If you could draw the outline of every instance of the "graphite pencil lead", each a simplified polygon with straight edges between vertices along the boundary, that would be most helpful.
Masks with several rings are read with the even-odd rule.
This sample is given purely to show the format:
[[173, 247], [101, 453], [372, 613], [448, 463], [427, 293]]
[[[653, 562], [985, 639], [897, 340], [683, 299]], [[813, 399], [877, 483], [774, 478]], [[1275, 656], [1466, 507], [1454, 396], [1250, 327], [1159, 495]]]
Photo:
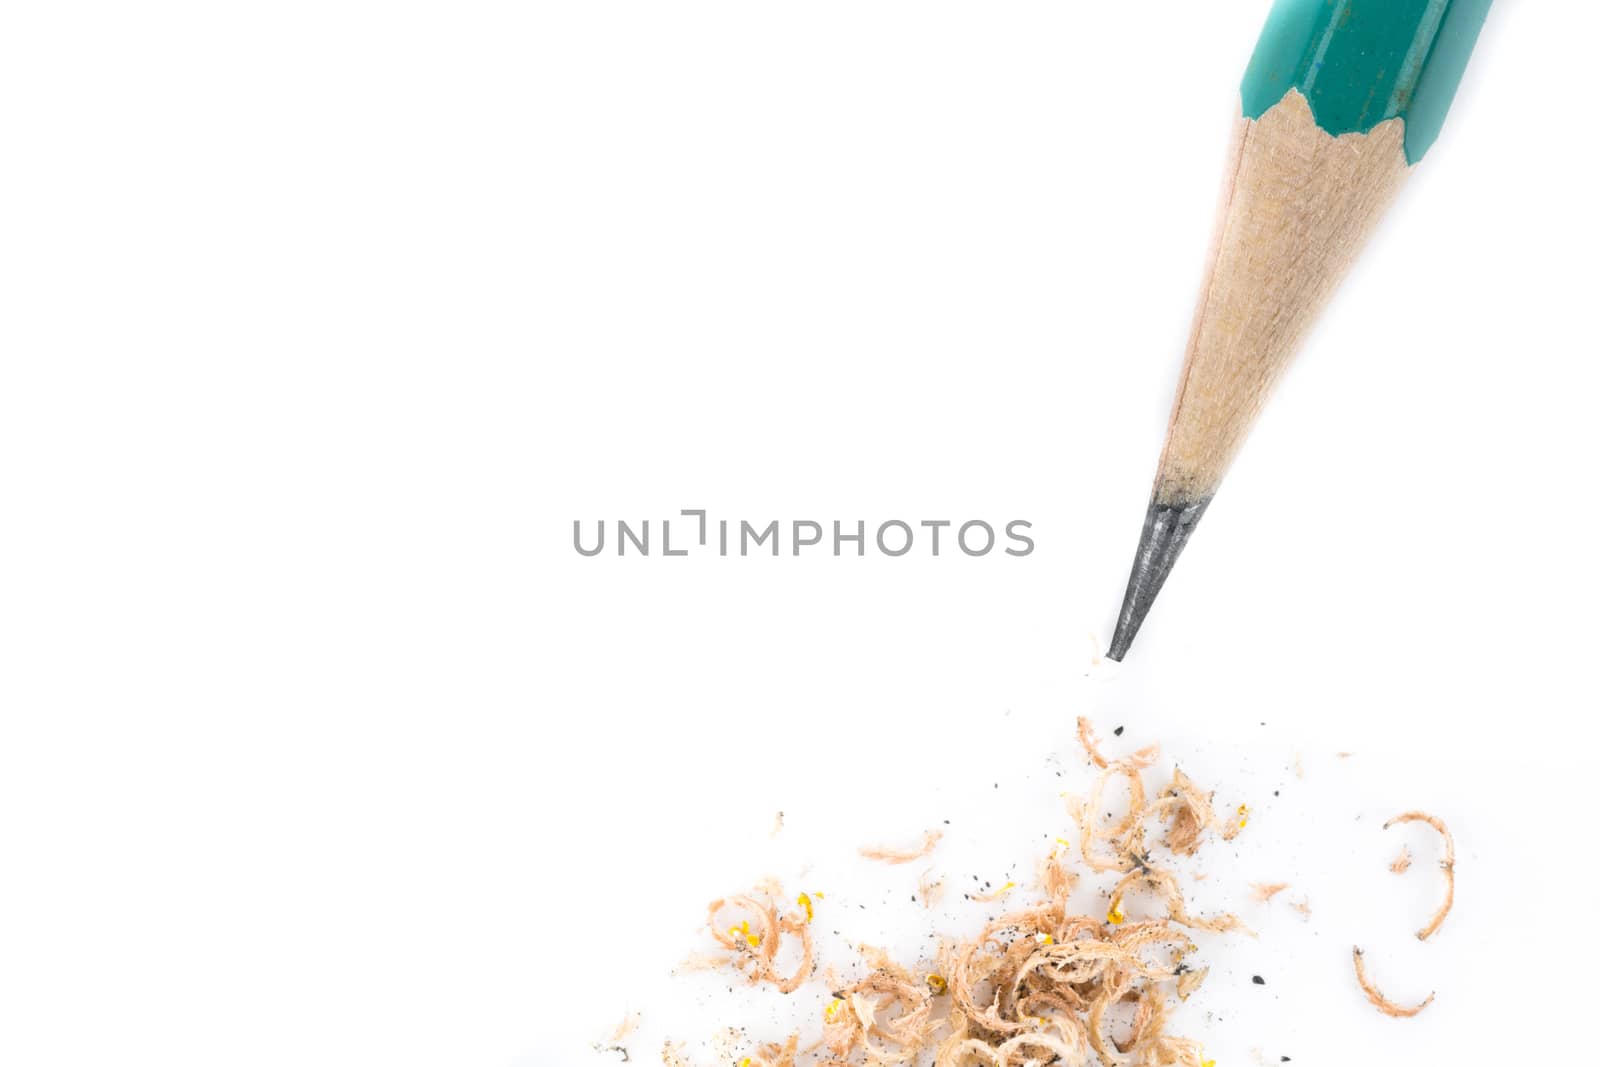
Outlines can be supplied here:
[[1149, 506], [1113, 638], [1107, 654], [1111, 660], [1122, 661], [1151, 607], [1193, 531], [1210, 502], [1210, 497], [1196, 502], [1164, 503], [1153, 499]]

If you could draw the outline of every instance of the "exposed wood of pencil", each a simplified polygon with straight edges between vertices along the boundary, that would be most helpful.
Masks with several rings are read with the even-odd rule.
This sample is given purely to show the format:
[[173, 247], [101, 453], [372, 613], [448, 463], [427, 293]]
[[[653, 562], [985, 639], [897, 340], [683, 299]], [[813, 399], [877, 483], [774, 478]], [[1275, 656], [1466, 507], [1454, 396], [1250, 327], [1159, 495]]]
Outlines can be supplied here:
[[1293, 89], [1258, 118], [1238, 120], [1216, 229], [1153, 491], [1108, 657], [1122, 660], [1271, 390], [1408, 174], [1402, 119], [1387, 120], [1366, 133], [1331, 135], [1317, 126], [1305, 97]]
[[1208, 268], [1197, 307], [1156, 483], [1156, 499], [1164, 503], [1196, 503], [1211, 497], [1271, 389], [1408, 174], [1402, 120], [1392, 118], [1368, 132], [1331, 136], [1317, 126], [1304, 96], [1293, 90], [1257, 120], [1239, 120]]

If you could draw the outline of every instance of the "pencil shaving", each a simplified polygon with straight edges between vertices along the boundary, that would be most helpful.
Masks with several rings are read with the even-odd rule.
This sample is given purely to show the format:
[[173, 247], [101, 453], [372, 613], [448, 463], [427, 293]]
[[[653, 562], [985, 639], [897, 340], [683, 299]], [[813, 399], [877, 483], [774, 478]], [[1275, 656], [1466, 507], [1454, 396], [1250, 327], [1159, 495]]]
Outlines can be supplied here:
[[[1077, 720], [1077, 733], [1081, 745], [1090, 759], [1097, 767], [1104, 769], [1110, 766], [1112, 761], [1108, 761], [1099, 749], [1099, 741], [1093, 730], [1092, 724], [1087, 717], [1079, 716]], [[1129, 757], [1119, 762], [1141, 769], [1151, 766], [1159, 756], [1159, 745], [1152, 744], [1136, 751]]]
[[1209, 973], [1209, 967], [1197, 970], [1185, 971], [1180, 976], [1175, 988], [1180, 1000], [1186, 1000], [1203, 982]]
[[1255, 900], [1264, 903], [1268, 902], [1279, 893], [1289, 888], [1289, 883], [1252, 883], [1250, 887]]
[[905, 864], [923, 858], [932, 852], [942, 838], [942, 831], [930, 830], [924, 833], [922, 843], [917, 847], [910, 849], [898, 849], [886, 846], [863, 847], [857, 850], [863, 858], [893, 865]]
[[608, 1044], [614, 1045], [618, 1044], [632, 1034], [640, 1022], [640, 1012], [628, 1012], [613, 1030], [607, 1040]]
[[[750, 896], [740, 895], [714, 901], [708, 906], [708, 926], [713, 937], [729, 954], [724, 960], [745, 973], [752, 984], [768, 981], [782, 993], [793, 993], [811, 973], [814, 949], [809, 925], [802, 913], [793, 913], [780, 917], [772, 905]], [[777, 971], [776, 959], [784, 934], [800, 938], [801, 958], [791, 975], [783, 976]], [[737, 923], [731, 922], [732, 917], [745, 916]]]
[[981, 893], [968, 894], [968, 899], [981, 903], [986, 903], [995, 901], [1006, 895], [1015, 887], [1016, 882], [1008, 881], [1002, 885], [992, 890]]
[[[1148, 851], [1145, 841], [1145, 824], [1151, 817], [1168, 824], [1164, 845], [1176, 855], [1195, 855], [1206, 833], [1214, 831], [1224, 840], [1232, 840], [1247, 823], [1248, 809], [1241, 804], [1231, 821], [1218, 819], [1209, 794], [1203, 791], [1180, 769], [1175, 768], [1171, 782], [1155, 800], [1147, 804], [1140, 768], [1118, 760], [1107, 764], [1095, 781], [1086, 800], [1076, 805], [1069, 801], [1069, 811], [1080, 824], [1080, 846], [1085, 863], [1095, 872], [1124, 871], [1141, 866]], [[1106, 788], [1114, 778], [1126, 782], [1128, 809], [1122, 817], [1103, 827], [1096, 825]], [[1109, 853], [1102, 844], [1111, 846]]]
[[1367, 974], [1362, 949], [1356, 946], [1353, 950], [1353, 958], [1356, 977], [1359, 985], [1369, 1002], [1385, 1015], [1397, 1018], [1405, 1018], [1414, 1017], [1432, 1003], [1435, 994], [1431, 993], [1417, 1005], [1408, 1007], [1395, 1003], [1379, 990]]
[[1398, 824], [1421, 821], [1438, 832], [1444, 843], [1444, 857], [1440, 864], [1445, 880], [1446, 891], [1443, 901], [1430, 920], [1416, 935], [1419, 940], [1425, 941], [1438, 930], [1453, 907], [1455, 880], [1454, 870], [1455, 852], [1452, 835], [1442, 820], [1437, 817], [1418, 811], [1410, 811], [1393, 818], [1384, 824], [1384, 830]]
[[725, 954], [704, 952], [696, 952], [686, 957], [671, 973], [676, 974], [691, 974], [719, 968], [727, 964], [727, 958]]
[[920, 978], [888, 957], [883, 950], [863, 947], [862, 954], [873, 972], [854, 985], [834, 993], [837, 1004], [826, 1013], [822, 1043], [841, 1062], [860, 1049], [870, 1063], [885, 1065], [912, 1063], [931, 1040], [936, 1024], [932, 1021], [932, 1003], [943, 987], [943, 978], [935, 974]]
[[1217, 825], [1217, 820], [1209, 794], [1203, 793], [1185, 773], [1175, 767], [1172, 780], [1157, 805], [1165, 809], [1169, 827], [1166, 840], [1168, 848], [1181, 855], [1192, 855], [1198, 848], [1204, 831]]
[[1412, 866], [1412, 858], [1409, 849], [1402, 844], [1400, 852], [1390, 864], [1388, 869], [1393, 873], [1398, 875], [1403, 874]]
[[1210, 919], [1202, 919], [1188, 914], [1176, 877], [1173, 872], [1152, 866], [1147, 866], [1129, 872], [1117, 884], [1112, 894], [1110, 914], [1121, 915], [1121, 905], [1126, 895], [1140, 886], [1148, 886], [1165, 902], [1170, 920], [1188, 928], [1220, 933], [1235, 930], [1239, 930], [1255, 936], [1237, 916], [1225, 913]]

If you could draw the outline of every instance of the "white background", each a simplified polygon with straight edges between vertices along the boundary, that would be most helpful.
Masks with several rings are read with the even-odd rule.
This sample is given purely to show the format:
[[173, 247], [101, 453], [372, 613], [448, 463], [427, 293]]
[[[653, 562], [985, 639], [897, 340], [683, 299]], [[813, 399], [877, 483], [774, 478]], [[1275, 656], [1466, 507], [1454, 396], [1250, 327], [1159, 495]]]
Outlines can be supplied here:
[[[670, 1036], [699, 1042], [730, 1022], [772, 1038], [820, 1005], [814, 990], [788, 1001], [667, 973], [697, 948], [704, 902], [776, 872], [826, 891], [843, 939], [915, 945], [914, 868], [865, 868], [851, 850], [953, 820], [938, 862], [954, 878], [1024, 869], [1065, 825], [1055, 793], [1084, 769], [1067, 738], [1077, 713], [1151, 740], [1257, 814], [1237, 845], [1206, 860], [1211, 905], [1241, 907], [1262, 938], [1208, 943], [1214, 979], [1178, 1020], [1221, 1063], [1445, 1063], [1537, 1054], [1586, 1011], [1594, 942], [1567, 891], [1588, 874], [1593, 755], [1595, 281], [1592, 6], [1500, 0], [1445, 130], [1263, 419], [1124, 666], [1098, 663], [1134, 548], [1201, 266], [1237, 84], [1267, 4], [635, 3], [9, 3], [0, 30], [0, 1063], [14, 1064], [602, 1064], [588, 1048], [628, 1008], [645, 1012], [636, 1062]], [[1029, 557], [580, 558], [571, 521], [663, 519], [686, 507], [733, 519], [1029, 519], [1039, 548]], [[1434, 944], [1412, 940], [1437, 888], [1425, 862], [1395, 881], [1382, 818], [1414, 806], [1446, 816], [1460, 842], [1460, 901]], [[1353, 991], [1347, 950], [1359, 939], [1395, 996], [1440, 995], [1416, 1021], [1380, 1019]], [[1294, 880], [1313, 918], [1245, 903], [1245, 881]], [[970, 930], [981, 910], [955, 901], [948, 923]]]

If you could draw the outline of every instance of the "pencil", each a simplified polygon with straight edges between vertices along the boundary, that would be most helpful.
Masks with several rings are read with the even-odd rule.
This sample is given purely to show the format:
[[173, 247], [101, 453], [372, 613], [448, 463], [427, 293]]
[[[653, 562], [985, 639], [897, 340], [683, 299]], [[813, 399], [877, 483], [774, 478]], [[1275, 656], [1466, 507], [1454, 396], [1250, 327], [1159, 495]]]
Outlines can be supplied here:
[[1151, 498], [1108, 656], [1122, 660], [1278, 378], [1409, 174], [1438, 134], [1492, 0], [1275, 0], [1246, 72], [1216, 227]]

